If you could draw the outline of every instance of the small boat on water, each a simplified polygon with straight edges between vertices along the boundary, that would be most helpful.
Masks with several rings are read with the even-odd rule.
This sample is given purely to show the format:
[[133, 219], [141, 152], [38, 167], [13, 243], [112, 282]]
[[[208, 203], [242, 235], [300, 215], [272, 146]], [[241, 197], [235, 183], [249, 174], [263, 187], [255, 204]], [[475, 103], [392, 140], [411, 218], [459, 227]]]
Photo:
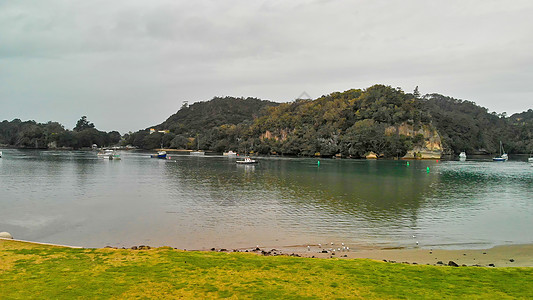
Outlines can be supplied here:
[[459, 159], [462, 161], [466, 160], [466, 156], [467, 157], [465, 152], [464, 151], [459, 154]]
[[196, 138], [197, 144], [197, 151], [194, 151], [190, 152], [190, 155], [197, 156], [201, 156], [205, 155], [205, 152], [200, 150], [199, 148], [200, 148], [199, 140], [199, 136], [198, 133]]
[[237, 155], [237, 153], [230, 150], [231, 151], [225, 152], [223, 154], [224, 156], [231, 157], [236, 157]]
[[502, 142], [500, 140], [500, 152], [499, 150], [500, 155], [499, 157], [495, 157], [494, 156], [493, 161], [501, 162], [504, 162], [508, 160], [508, 156], [505, 152]]
[[[528, 162], [533, 164], [533, 151], [530, 155], [529, 159], [528, 157]], [[1, 156], [1, 151], [0, 153], [0, 158]]]
[[151, 158], [166, 159], [167, 155], [167, 152], [165, 151], [160, 151], [155, 155], [151, 155]]
[[113, 159], [113, 155], [115, 154], [115, 151], [111, 149], [103, 149], [97, 153], [97, 157], [99, 158], [106, 159]]
[[246, 157], [244, 160], [236, 161], [237, 164], [254, 164], [259, 163], [255, 160], [253, 160], [249, 157]]

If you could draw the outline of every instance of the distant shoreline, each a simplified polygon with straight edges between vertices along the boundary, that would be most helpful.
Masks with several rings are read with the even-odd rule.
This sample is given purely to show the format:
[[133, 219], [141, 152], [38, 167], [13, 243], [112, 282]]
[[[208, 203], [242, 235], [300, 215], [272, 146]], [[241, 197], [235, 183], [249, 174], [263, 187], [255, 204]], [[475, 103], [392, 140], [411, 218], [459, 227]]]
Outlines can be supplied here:
[[[458, 160], [449, 158], [457, 158], [457, 154], [453, 154], [444, 154], [439, 158], [412, 158], [408, 157], [394, 158], [355, 158], [345, 157], [323, 156], [303, 156], [284, 154], [271, 154], [267, 155], [261, 154], [251, 154], [252, 156], [265, 157], [284, 157], [305, 158], [328, 159], [343, 159], [366, 160], [402, 160], [406, 161], [415, 160], [427, 161], [432, 160]], [[86, 147], [77, 149], [68, 147], [54, 148], [37, 148], [19, 147], [11, 145], [0, 145], [0, 149], [30, 150], [53, 151], [95, 151], [100, 150]], [[125, 151], [140, 151], [145, 152], [156, 151], [179, 152], [192, 152], [198, 150], [188, 149], [160, 148], [148, 149], [133, 148], [117, 147], [116, 150]], [[496, 154], [470, 154], [466, 161], [472, 160], [472, 158], [480, 158], [485, 157], [490, 158]], [[511, 156], [525, 156], [530, 157], [531, 153], [507, 153]], [[220, 154], [221, 156], [223, 152], [217, 152], [209, 150], [200, 150], [208, 154], [215, 155]], [[113, 149], [116, 147], [102, 147], [106, 149]]]

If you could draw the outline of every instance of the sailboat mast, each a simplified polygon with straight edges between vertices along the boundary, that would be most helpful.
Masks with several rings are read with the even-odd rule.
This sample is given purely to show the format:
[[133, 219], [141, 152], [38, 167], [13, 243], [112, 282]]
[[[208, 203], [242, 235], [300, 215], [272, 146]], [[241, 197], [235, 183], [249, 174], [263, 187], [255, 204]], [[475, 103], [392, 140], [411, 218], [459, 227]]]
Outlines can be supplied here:
[[197, 132], [197, 139], [196, 137], [197, 143], [197, 151], [199, 151], [199, 135]]

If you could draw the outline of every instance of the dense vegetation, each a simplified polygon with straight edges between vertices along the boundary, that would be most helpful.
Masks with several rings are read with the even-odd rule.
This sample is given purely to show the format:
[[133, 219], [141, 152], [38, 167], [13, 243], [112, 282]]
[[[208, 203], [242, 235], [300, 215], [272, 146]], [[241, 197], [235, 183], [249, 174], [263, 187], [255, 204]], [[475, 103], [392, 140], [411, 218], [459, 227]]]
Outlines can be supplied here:
[[109, 249], [75, 249], [32, 244], [0, 239], [0, 298], [5, 299], [108, 298], [192, 298], [196, 299], [215, 298], [299, 299], [324, 298], [339, 299], [366, 298], [373, 299], [426, 298], [430, 299], [453, 298], [497, 299], [512, 298], [529, 299], [533, 297], [532, 268], [494, 268], [409, 265], [366, 260], [320, 259], [280, 256], [268, 257], [245, 253], [193, 252], [178, 251], [169, 247], [147, 250]]
[[377, 85], [365, 90], [351, 90], [341, 93], [334, 93], [315, 100], [299, 100], [289, 103], [280, 104], [254, 99], [216, 98], [208, 102], [197, 103], [183, 108], [160, 125], [154, 127], [159, 130], [169, 130], [171, 133], [150, 133], [147, 129], [127, 136], [127, 141], [133, 145], [143, 148], [169, 147], [193, 149], [197, 148], [219, 152], [227, 150], [252, 151], [262, 154], [316, 155], [330, 156], [338, 154], [354, 157], [361, 157], [371, 151], [392, 157], [401, 156], [414, 145], [422, 142], [421, 137], [400, 135], [394, 127], [405, 123], [417, 129], [424, 125], [430, 126], [430, 115], [419, 108], [421, 104], [413, 95], [404, 93], [400, 90], [381, 85]]
[[[424, 147], [428, 139], [428, 134], [434, 131], [442, 142], [443, 152], [451, 154], [463, 151], [474, 154], [498, 153], [499, 141], [503, 142], [508, 153], [529, 153], [533, 148], [533, 110], [507, 117], [505, 113], [497, 114], [473, 103], [436, 94], [431, 94], [420, 97], [416, 88], [413, 93], [405, 93], [400, 89], [382, 85], [375, 85], [364, 90], [357, 89], [333, 93], [314, 100], [298, 100], [277, 105], [271, 102], [258, 108], [244, 112], [236, 110], [264, 103], [259, 100], [224, 98], [196, 104], [184, 108], [155, 128], [170, 130], [170, 134], [149, 134], [148, 130], [140, 131], [129, 136], [128, 142], [142, 148], [155, 148], [161, 146], [176, 148], [196, 149], [199, 141], [199, 148], [219, 152], [227, 150], [252, 151], [262, 154], [317, 155], [326, 156], [341, 155], [347, 157], [363, 157], [371, 151], [389, 157], [403, 156], [407, 151], [416, 147]], [[409, 128], [409, 134], [399, 128]]]
[[449, 154], [462, 152], [485, 154], [499, 152], [499, 141], [503, 142], [508, 153], [530, 153], [533, 149], [533, 109], [507, 117], [506, 113], [496, 114], [471, 102], [435, 94], [420, 96], [417, 89], [412, 93], [405, 93], [400, 89], [382, 85], [375, 85], [364, 90], [356, 89], [329, 94], [314, 100], [299, 99], [292, 102], [282, 104], [251, 98], [217, 97], [209, 101], [185, 105], [161, 124], [153, 126], [156, 132], [150, 132], [150, 128], [126, 134], [121, 139], [117, 131], [107, 133], [99, 131], [83, 117], [72, 131], [64, 129], [62, 125], [54, 122], [39, 124], [32, 121], [22, 122], [18, 120], [0, 122], [0, 144], [30, 148], [45, 148], [50, 146], [80, 148], [92, 145], [107, 146], [119, 143], [146, 149], [160, 148], [199, 149], [221, 152], [229, 150], [267, 154], [279, 154], [311, 156], [316, 155], [326, 156], [363, 157], [371, 152], [388, 157], [402, 157], [408, 150], [425, 148], [432, 138], [442, 144], [442, 151]]
[[197, 149], [199, 144], [199, 149], [212, 150], [221, 152], [227, 149], [235, 149], [244, 136], [244, 132], [249, 128], [254, 119], [262, 115], [266, 108], [278, 105], [278, 103], [252, 98], [217, 97], [209, 101], [195, 103], [189, 106], [184, 105], [178, 112], [171, 116], [164, 123], [151, 127], [158, 131], [163, 130], [171, 131], [165, 134], [156, 132], [151, 134], [148, 129], [125, 135], [125, 142], [139, 148], [152, 149], [162, 146], [166, 148]]
[[95, 129], [94, 124], [89, 122], [84, 115], [77, 123], [75, 128], [72, 131], [64, 128], [64, 126], [56, 122], [40, 123], [33, 121], [27, 121], [23, 122], [18, 119], [10, 121], [5, 120], [0, 123], [0, 145], [12, 146], [22, 148], [76, 148], [90, 147], [94, 144], [101, 146], [108, 146], [118, 144], [121, 138], [120, 133], [116, 131], [104, 132]]
[[261, 153], [275, 152], [284, 154], [301, 155], [315, 155], [332, 156], [338, 154], [354, 157], [362, 157], [371, 152], [382, 154], [388, 157], [404, 156], [406, 151], [422, 141], [423, 137], [400, 134], [398, 128], [401, 124], [411, 126], [415, 131], [425, 126], [430, 126], [430, 116], [420, 108], [420, 103], [412, 94], [407, 94], [400, 90], [381, 85], [376, 85], [364, 90], [351, 90], [341, 93], [337, 92], [314, 100], [299, 100], [270, 109], [268, 115], [256, 119], [250, 130], [250, 137], [257, 146], [257, 151]]
[[465, 101], [443, 96], [438, 94], [430, 94], [423, 97], [423, 109], [431, 114], [433, 124], [437, 127], [445, 148], [450, 152], [458, 153], [463, 151], [482, 154], [499, 152], [499, 140], [505, 144], [505, 150], [510, 153], [528, 153], [533, 150], [533, 110], [517, 114], [507, 117], [505, 113], [497, 114], [495, 112], [489, 113], [487, 109], [479, 106], [470, 101]]

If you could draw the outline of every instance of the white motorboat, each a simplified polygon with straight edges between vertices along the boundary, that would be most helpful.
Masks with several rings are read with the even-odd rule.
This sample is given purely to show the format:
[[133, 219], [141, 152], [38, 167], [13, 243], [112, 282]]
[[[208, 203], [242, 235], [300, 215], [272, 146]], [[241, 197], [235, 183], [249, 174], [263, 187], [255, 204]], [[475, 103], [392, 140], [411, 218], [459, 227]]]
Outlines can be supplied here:
[[237, 153], [230, 150], [231, 151], [225, 152], [223, 154], [224, 156], [231, 157], [236, 157], [237, 155]]
[[462, 161], [466, 160], [466, 156], [467, 157], [465, 152], [464, 151], [459, 154], [459, 159]]
[[101, 151], [97, 153], [98, 158], [107, 159], [113, 159], [114, 154], [115, 156], [115, 151], [110, 149], [106, 149]]
[[252, 160], [250, 157], [246, 157], [244, 160], [236, 161], [237, 164], [252, 164], [259, 163], [255, 160]]

